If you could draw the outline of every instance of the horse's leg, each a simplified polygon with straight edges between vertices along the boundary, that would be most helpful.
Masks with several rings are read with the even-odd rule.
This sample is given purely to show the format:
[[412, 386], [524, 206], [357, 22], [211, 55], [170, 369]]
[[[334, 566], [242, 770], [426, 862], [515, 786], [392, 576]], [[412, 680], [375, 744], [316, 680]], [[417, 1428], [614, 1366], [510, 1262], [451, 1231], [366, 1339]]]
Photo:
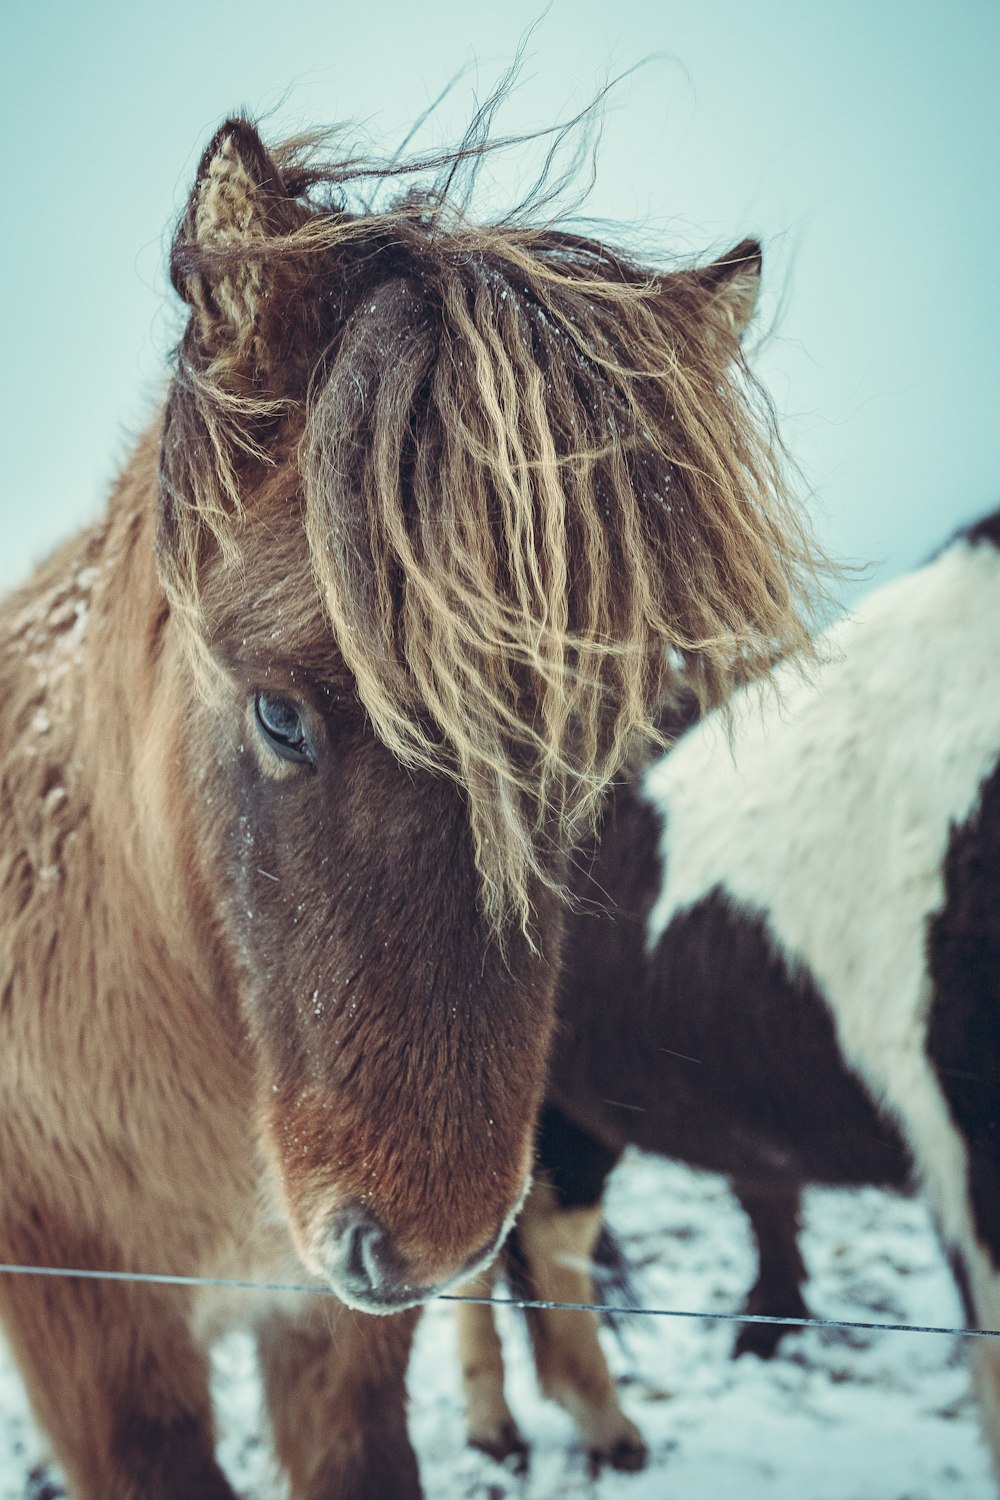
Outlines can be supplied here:
[[66, 1472], [74, 1500], [236, 1500], [216, 1460], [206, 1360], [193, 1339], [186, 1320], [187, 1301], [184, 1292], [83, 1280], [0, 1276], [0, 1313], [37, 1417], [51, 1439], [55, 1456]]
[[[1000, 1241], [996, 1233], [1000, 1223], [994, 1216], [991, 1226], [977, 1222], [964, 1202], [964, 1179], [985, 1167], [995, 1182], [999, 1166], [995, 1152], [972, 1149], [963, 1170], [955, 1171], [955, 1158], [948, 1164], [953, 1169], [924, 1182], [943, 1250], [948, 1258], [962, 1303], [966, 1327], [1000, 1331]], [[983, 1433], [989, 1447], [998, 1480], [1000, 1482], [1000, 1338], [968, 1339], [973, 1387], [978, 1401]], [[958, 1190], [952, 1194], [947, 1189], [957, 1181]], [[981, 1228], [987, 1228], [987, 1237], [981, 1237]]]
[[422, 1495], [416, 1459], [407, 1433], [405, 1376], [418, 1309], [386, 1317], [359, 1314], [327, 1298], [309, 1300], [294, 1314], [276, 1310], [257, 1331], [260, 1362], [277, 1455], [290, 1477], [292, 1500], [418, 1500]]
[[[758, 1252], [758, 1272], [756, 1281], [747, 1298], [744, 1310], [751, 1315], [785, 1317], [809, 1317], [809, 1312], [800, 1292], [807, 1275], [798, 1245], [800, 1201], [800, 1191], [797, 1185], [785, 1183], [752, 1184], [736, 1180], [734, 1190], [750, 1221]], [[743, 1324], [735, 1341], [733, 1358], [752, 1352], [762, 1359], [771, 1359], [788, 1329], [780, 1325]]]
[[[961, 1143], [967, 1159], [962, 1164], [956, 1154], [949, 1162], [942, 1131], [940, 1164], [951, 1169], [928, 1173], [924, 1183], [944, 1250], [948, 1257], [962, 1302], [966, 1326], [1000, 1332], [1000, 1218], [994, 1208], [985, 1210], [981, 1197], [979, 1214], [965, 1189], [967, 1183], [986, 1184], [994, 1204], [1000, 1177], [1000, 1149], [990, 1140]], [[1000, 1338], [969, 1338], [972, 1382], [979, 1405], [983, 1433], [990, 1449], [996, 1474], [1000, 1482]]]
[[[1000, 1479], [1000, 1338], [970, 1339], [973, 1386], [979, 1402], [983, 1432], [990, 1449], [998, 1479]], [[970, 1325], [1000, 1331], [1000, 1272], [978, 1246], [970, 1253], [975, 1265], [976, 1275], [960, 1278], [967, 1305], [967, 1321]], [[977, 1291], [969, 1298], [967, 1288], [974, 1278]]]
[[[538, 1378], [543, 1394], [557, 1401], [577, 1423], [594, 1469], [609, 1463], [613, 1468], [632, 1471], [642, 1468], [649, 1454], [639, 1430], [623, 1412], [599, 1342], [597, 1317], [593, 1312], [559, 1309], [526, 1309]], [[552, 1186], [542, 1179], [534, 1185], [515, 1228], [517, 1249], [523, 1264], [523, 1291], [532, 1300], [592, 1303], [598, 1300], [589, 1268], [601, 1229], [601, 1202], [588, 1206], [562, 1207]]]
[[[456, 1308], [458, 1346], [466, 1411], [467, 1440], [471, 1446], [500, 1461], [511, 1458], [516, 1472], [526, 1471], [529, 1449], [506, 1402], [502, 1348], [490, 1306], [461, 1302]], [[472, 1297], [490, 1297], [497, 1281], [495, 1265], [462, 1286], [458, 1293]]]

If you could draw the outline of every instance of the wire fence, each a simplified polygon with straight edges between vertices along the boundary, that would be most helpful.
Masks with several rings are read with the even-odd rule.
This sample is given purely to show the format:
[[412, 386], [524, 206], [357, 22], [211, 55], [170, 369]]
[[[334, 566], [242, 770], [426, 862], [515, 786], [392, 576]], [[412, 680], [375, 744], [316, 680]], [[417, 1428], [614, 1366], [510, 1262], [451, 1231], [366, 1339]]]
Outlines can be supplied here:
[[[1000, 1330], [891, 1322], [782, 1316], [589, 1302], [570, 1302], [523, 1298], [475, 1296], [459, 1293], [439, 1293], [435, 1299], [446, 1302], [527, 1309], [589, 1312], [617, 1317], [628, 1316], [776, 1325], [780, 1326], [944, 1335], [968, 1338], [999, 1338]], [[277, 1283], [223, 1278], [0, 1263], [0, 1274], [193, 1288], [200, 1287], [277, 1294], [297, 1294], [335, 1298], [337, 1294], [330, 1288], [317, 1284]]]

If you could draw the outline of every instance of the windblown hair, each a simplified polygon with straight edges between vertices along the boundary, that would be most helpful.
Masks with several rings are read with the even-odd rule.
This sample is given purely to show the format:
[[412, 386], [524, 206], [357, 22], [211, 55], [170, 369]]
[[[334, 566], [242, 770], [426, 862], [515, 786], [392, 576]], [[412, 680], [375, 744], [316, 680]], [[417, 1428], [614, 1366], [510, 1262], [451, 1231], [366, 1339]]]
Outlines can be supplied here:
[[193, 608], [207, 552], [235, 564], [247, 542], [249, 474], [294, 443], [312, 566], [336, 639], [375, 731], [403, 762], [453, 777], [466, 793], [487, 913], [498, 927], [511, 915], [530, 922], [532, 882], [557, 883], [552, 851], [576, 844], [593, 829], [604, 792], [638, 738], [656, 739], [655, 716], [681, 675], [706, 706], [807, 643], [816, 556], [786, 488], [783, 456], [767, 403], [743, 363], [736, 322], [720, 291], [734, 271], [757, 270], [760, 252], [751, 241], [708, 270], [659, 274], [599, 240], [526, 221], [523, 213], [484, 227], [469, 220], [455, 185], [486, 148], [466, 146], [431, 163], [451, 184], [411, 189], [388, 206], [356, 207], [360, 191], [426, 166], [320, 160], [316, 141], [295, 141], [266, 154], [249, 124], [231, 121], [210, 146], [173, 251], [173, 280], [194, 311], [177, 357], [163, 444], [162, 562], [173, 597]]

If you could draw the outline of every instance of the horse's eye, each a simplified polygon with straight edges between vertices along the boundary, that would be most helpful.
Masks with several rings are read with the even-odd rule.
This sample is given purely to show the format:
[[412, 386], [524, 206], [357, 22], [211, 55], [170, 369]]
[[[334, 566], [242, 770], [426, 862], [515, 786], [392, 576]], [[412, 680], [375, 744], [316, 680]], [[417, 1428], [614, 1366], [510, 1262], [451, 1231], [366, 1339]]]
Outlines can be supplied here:
[[300, 710], [290, 698], [258, 690], [255, 697], [255, 720], [269, 745], [282, 759], [300, 763], [315, 764], [314, 757]]

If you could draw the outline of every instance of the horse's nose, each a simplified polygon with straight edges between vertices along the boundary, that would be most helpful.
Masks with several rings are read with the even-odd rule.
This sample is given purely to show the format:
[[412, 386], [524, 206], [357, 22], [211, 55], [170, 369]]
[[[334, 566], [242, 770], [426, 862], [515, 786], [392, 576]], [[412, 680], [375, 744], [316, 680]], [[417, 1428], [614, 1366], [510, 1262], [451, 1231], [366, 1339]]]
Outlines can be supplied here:
[[331, 1281], [348, 1299], [369, 1308], [381, 1305], [387, 1308], [412, 1300], [416, 1289], [406, 1282], [406, 1266], [395, 1248], [388, 1232], [368, 1209], [361, 1205], [352, 1205], [338, 1212], [331, 1224], [328, 1241], [328, 1263]]

